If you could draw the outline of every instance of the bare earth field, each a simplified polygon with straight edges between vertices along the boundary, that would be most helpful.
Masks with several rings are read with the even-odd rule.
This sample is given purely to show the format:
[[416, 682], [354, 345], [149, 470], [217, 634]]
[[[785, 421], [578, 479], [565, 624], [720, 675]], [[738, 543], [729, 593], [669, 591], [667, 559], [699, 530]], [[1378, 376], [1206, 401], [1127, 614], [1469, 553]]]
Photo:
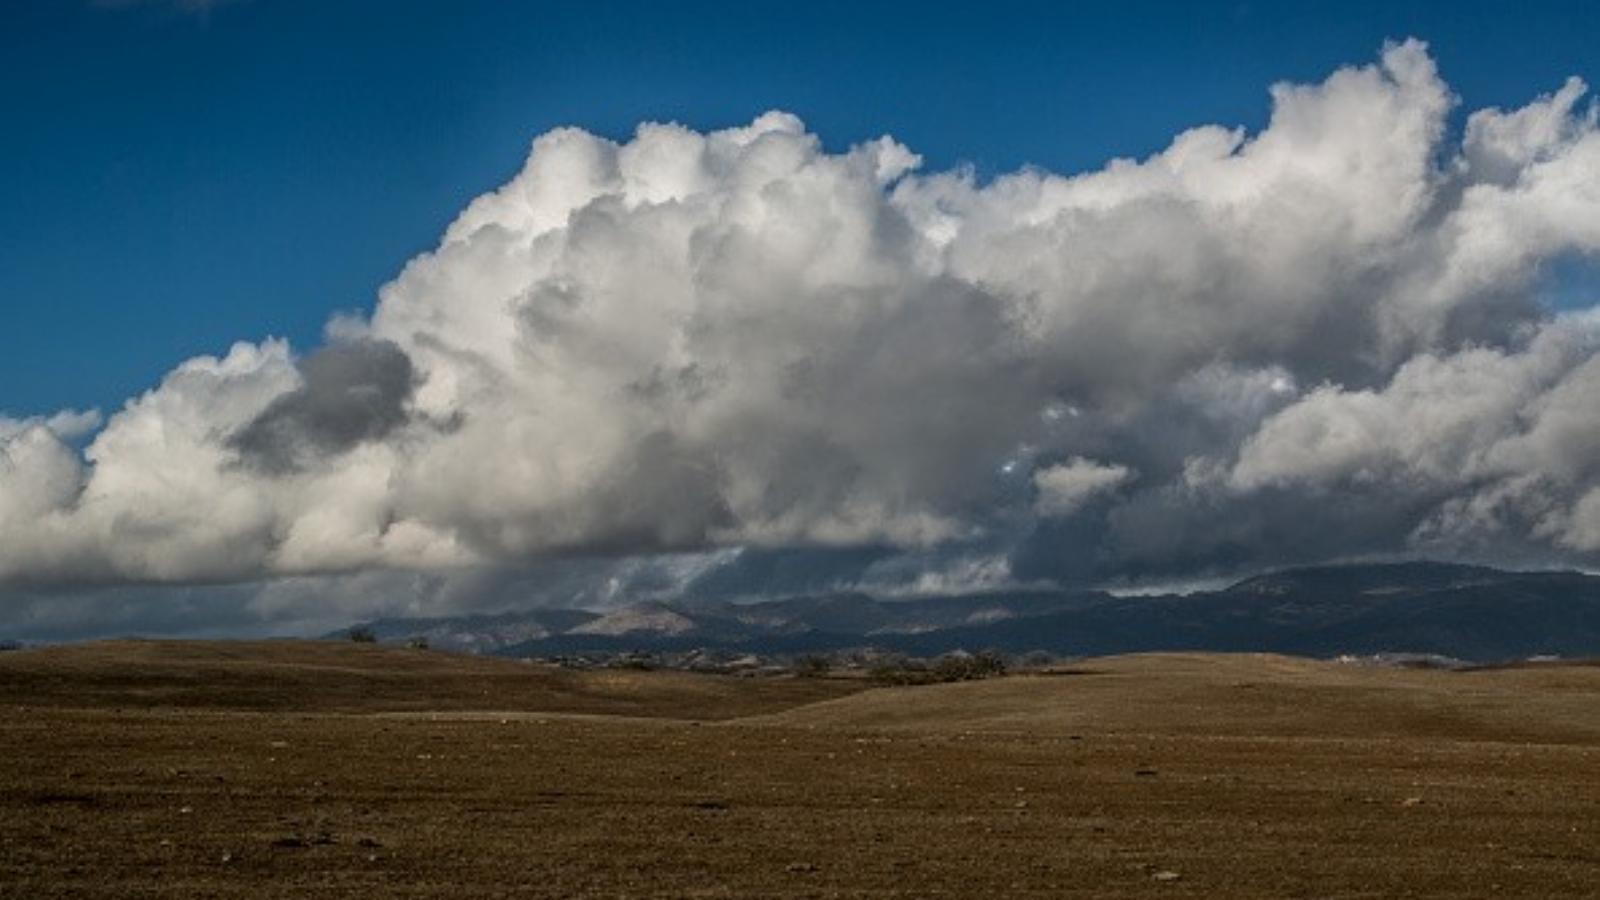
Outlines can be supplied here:
[[1572, 665], [1457, 672], [1371, 669], [1266, 656], [1151, 655], [1086, 661], [1069, 671], [954, 685], [867, 689], [861, 681], [739, 678], [644, 672], [568, 672], [520, 663], [336, 643], [117, 643], [0, 654], [0, 895], [7, 898], [506, 897], [1320, 897], [1600, 897], [1600, 667]]

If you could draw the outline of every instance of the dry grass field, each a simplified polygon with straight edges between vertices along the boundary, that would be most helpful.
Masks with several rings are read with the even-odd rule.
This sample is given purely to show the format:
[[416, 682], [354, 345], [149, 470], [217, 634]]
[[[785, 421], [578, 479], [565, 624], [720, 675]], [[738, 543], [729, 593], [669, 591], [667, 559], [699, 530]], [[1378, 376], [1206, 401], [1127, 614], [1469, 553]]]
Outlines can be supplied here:
[[646, 672], [569, 672], [520, 663], [336, 643], [112, 643], [0, 654], [0, 895], [7, 898], [980, 897], [1539, 898], [1600, 896], [1600, 667], [1569, 665], [1462, 672], [1373, 669], [1265, 656], [1152, 655], [1086, 661], [1068, 671], [943, 686], [868, 689], [857, 680], [735, 678]]

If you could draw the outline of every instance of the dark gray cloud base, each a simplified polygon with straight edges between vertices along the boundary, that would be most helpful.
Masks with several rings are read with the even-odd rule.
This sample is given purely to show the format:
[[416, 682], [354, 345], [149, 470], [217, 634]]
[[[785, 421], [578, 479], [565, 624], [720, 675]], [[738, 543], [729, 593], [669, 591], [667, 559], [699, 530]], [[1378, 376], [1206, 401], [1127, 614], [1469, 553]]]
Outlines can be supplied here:
[[381, 440], [407, 422], [406, 404], [412, 391], [414, 376], [409, 358], [393, 343], [376, 339], [332, 342], [299, 362], [302, 385], [276, 398], [252, 420], [229, 437], [228, 442], [245, 463], [273, 474], [302, 470], [329, 456], [337, 456], [362, 442]]

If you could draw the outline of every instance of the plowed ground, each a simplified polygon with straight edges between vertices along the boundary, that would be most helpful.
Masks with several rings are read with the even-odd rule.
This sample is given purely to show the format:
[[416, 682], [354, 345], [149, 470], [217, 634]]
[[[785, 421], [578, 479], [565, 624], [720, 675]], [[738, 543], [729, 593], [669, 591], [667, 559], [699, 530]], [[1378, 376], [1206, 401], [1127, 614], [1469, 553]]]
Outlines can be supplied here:
[[1068, 671], [949, 686], [868, 689], [854, 680], [746, 679], [654, 673], [569, 673], [516, 663], [336, 644], [120, 644], [0, 655], [0, 895], [7, 898], [752, 897], [1600, 897], [1600, 667], [1568, 666], [1461, 672], [1373, 670], [1271, 657], [1160, 655], [1088, 661]]

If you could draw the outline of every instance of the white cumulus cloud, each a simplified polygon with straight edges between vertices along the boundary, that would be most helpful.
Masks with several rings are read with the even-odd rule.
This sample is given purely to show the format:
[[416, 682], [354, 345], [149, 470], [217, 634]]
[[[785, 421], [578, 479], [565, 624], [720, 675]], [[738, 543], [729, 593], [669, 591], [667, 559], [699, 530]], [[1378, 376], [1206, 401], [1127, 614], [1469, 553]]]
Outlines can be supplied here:
[[440, 240], [383, 287], [370, 318], [332, 322], [328, 345], [303, 354], [271, 339], [185, 362], [106, 419], [0, 420], [0, 585], [204, 582], [507, 565], [570, 555], [636, 555], [735, 547], [875, 547], [924, 556], [955, 547], [967, 559], [1011, 558], [1006, 577], [1100, 577], [1387, 550], [1536, 548], [1575, 559], [1600, 550], [1600, 449], [1593, 317], [1550, 313], [1538, 292], [1550, 264], [1600, 256], [1600, 134], [1583, 83], [1573, 80], [1519, 109], [1474, 111], [1456, 143], [1445, 125], [1455, 100], [1423, 44], [1410, 40], [1315, 84], [1273, 86], [1270, 123], [1258, 133], [1214, 125], [1187, 130], [1156, 155], [1067, 176], [1031, 168], [982, 182], [969, 170], [923, 172], [917, 154], [888, 137], [832, 153], [796, 117], [778, 111], [721, 132], [647, 123], [621, 143], [571, 128], [540, 135], [517, 176], [469, 204]]

